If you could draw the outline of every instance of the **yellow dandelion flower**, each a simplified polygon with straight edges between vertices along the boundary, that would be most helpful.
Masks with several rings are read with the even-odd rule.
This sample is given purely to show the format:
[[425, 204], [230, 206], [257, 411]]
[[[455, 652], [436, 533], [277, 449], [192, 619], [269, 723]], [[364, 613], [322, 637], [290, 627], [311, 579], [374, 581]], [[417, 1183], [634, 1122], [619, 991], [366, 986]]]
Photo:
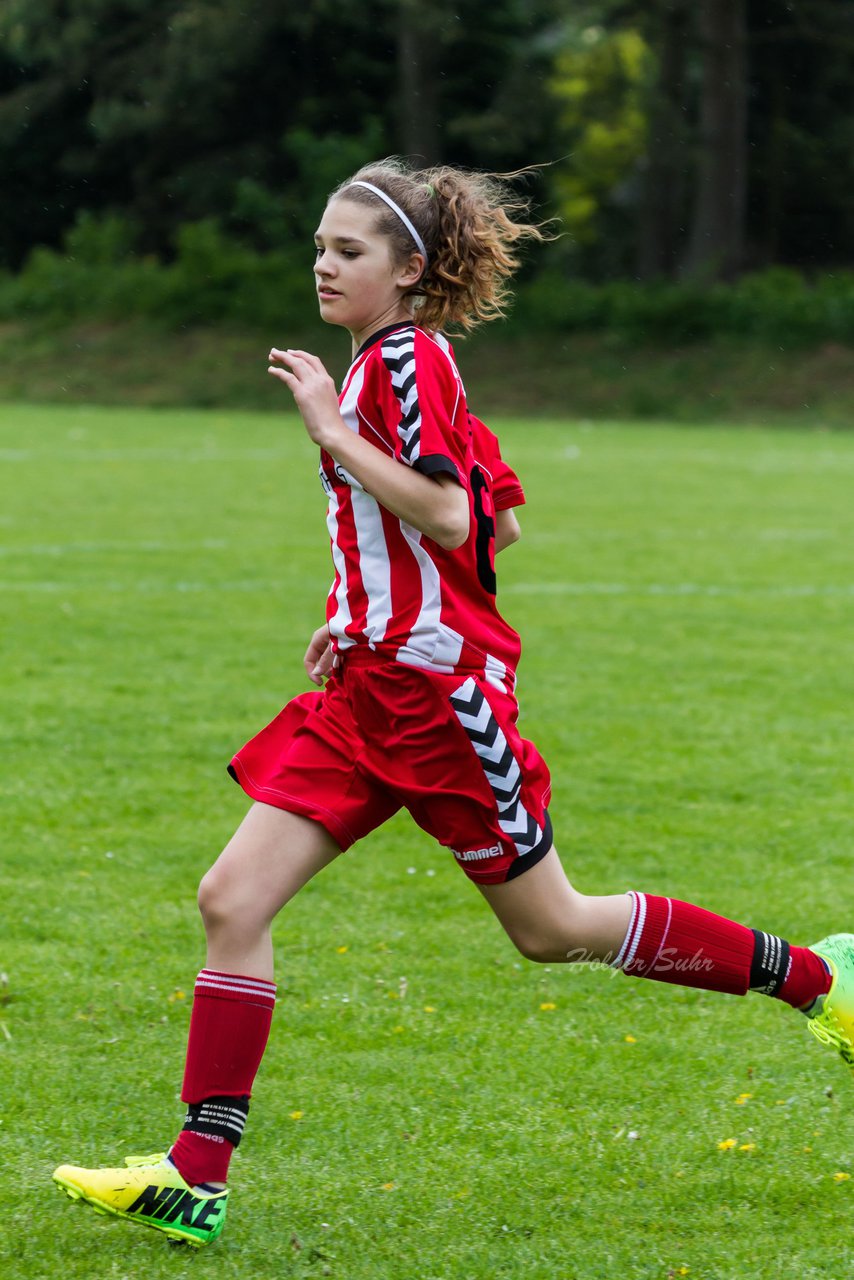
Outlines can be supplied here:
[[636, 1037], [630, 1034], [626, 1034], [624, 1038], [625, 1043], [632, 1044], [638, 1043]]
[[390, 1191], [396, 1189], [396, 1182], [388, 1182], [383, 1184], [381, 1189], [385, 1191]]
[[300, 1120], [304, 1114], [302, 1110], [295, 1110], [290, 1113], [290, 1118], [295, 1121]]
[[744, 1105], [748, 1100], [752, 1099], [754, 1095], [749, 1092], [742, 1092], [735, 1100], [736, 1105]]
[[724, 1151], [729, 1150], [737, 1145], [736, 1140], [732, 1138], [728, 1138], [717, 1143], [717, 1150]]
[[810, 1146], [804, 1146], [803, 1149], [803, 1153], [809, 1154], [812, 1153], [813, 1148]]
[[168, 998], [168, 1002], [172, 1003], [183, 1000], [186, 998], [185, 992], [180, 989], [176, 989]]
[[550, 1011], [555, 1010], [557, 1006], [554, 1002], [542, 1002], [539, 1006], [540, 1011]]
[[756, 1143], [746, 1143], [739, 1146], [739, 1151], [744, 1152], [753, 1152], [756, 1148]]
[[436, 1013], [436, 1007], [427, 1005], [429, 1006], [424, 1006], [424, 1011], [428, 1013]]
[[336, 948], [336, 953], [340, 955], [347, 953], [350, 948], [346, 945], [341, 945]]
[[833, 1174], [833, 1180], [837, 1182], [842, 1182], [850, 1179], [850, 1175], [846, 1172], [840, 1171]]

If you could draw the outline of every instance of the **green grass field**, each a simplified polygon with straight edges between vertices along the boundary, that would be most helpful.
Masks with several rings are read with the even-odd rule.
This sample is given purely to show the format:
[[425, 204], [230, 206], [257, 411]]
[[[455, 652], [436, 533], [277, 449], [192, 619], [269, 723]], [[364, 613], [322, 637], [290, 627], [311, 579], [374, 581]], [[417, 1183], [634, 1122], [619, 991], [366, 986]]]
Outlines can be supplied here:
[[[733, 1280], [749, 1276], [838, 1279], [854, 1262], [847, 1228], [854, 1210], [853, 1085], [839, 1061], [813, 1041], [797, 1015], [761, 996], [738, 1000], [587, 971], [539, 967], [518, 957], [450, 857], [401, 816], [327, 870], [284, 912], [276, 930], [281, 999], [235, 1171], [229, 1223], [221, 1241], [197, 1255], [71, 1204], [49, 1182], [57, 1162], [109, 1163], [168, 1144], [184, 1114], [178, 1098], [192, 982], [204, 955], [194, 886], [245, 810], [245, 799], [223, 770], [231, 752], [304, 686], [300, 654], [321, 613], [330, 570], [314, 451], [295, 418], [216, 413], [4, 406], [0, 415], [4, 835], [0, 948], [0, 1270], [3, 1280], [214, 1277], [218, 1280], [328, 1276], [343, 1280]], [[500, 599], [526, 642], [520, 680], [523, 727], [552, 765], [557, 842], [574, 882], [591, 893], [638, 888], [680, 896], [803, 943], [853, 925], [854, 437], [804, 432], [511, 421], [500, 432], [529, 492], [523, 541], [501, 557]]]

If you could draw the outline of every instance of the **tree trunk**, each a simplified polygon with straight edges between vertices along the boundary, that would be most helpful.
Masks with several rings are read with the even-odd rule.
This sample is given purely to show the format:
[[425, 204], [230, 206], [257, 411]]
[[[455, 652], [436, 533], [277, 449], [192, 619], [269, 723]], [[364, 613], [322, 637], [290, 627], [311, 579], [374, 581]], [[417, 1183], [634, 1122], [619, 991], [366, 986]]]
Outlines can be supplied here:
[[732, 278], [744, 264], [747, 163], [747, 95], [746, 0], [701, 0], [698, 7], [701, 57], [700, 147], [693, 218], [683, 274], [711, 279]]
[[398, 0], [397, 61], [399, 112], [399, 149], [401, 154], [419, 159], [426, 165], [438, 164], [441, 159], [441, 150], [434, 54], [437, 36], [427, 0]]
[[658, 8], [651, 18], [648, 36], [658, 55], [657, 77], [649, 110], [649, 131], [642, 181], [638, 238], [638, 274], [646, 280], [675, 272], [682, 247], [688, 170], [686, 69], [689, 28], [689, 0], [677, 0]]

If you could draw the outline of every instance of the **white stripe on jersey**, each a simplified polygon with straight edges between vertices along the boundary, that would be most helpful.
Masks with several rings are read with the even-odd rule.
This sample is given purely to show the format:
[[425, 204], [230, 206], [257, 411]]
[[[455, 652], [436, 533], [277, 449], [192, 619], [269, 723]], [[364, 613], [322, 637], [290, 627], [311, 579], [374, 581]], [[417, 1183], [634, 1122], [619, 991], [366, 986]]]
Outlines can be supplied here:
[[372, 647], [385, 638], [386, 629], [392, 614], [391, 567], [380, 508], [376, 500], [361, 489], [352, 488], [351, 499], [359, 553], [359, 567], [368, 604], [364, 631], [368, 644]]
[[509, 672], [505, 663], [490, 654], [485, 654], [484, 677], [491, 686], [503, 692], [509, 688], [511, 692], [515, 686], [515, 675]]
[[354, 371], [352, 378], [341, 398], [339, 405], [340, 412], [346, 423], [351, 430], [358, 433], [358, 414], [357, 410], [358, 400], [363, 388], [365, 373], [365, 361]]
[[[329, 621], [330, 633], [336, 637], [339, 650], [348, 647], [354, 643], [344, 632], [352, 621], [348, 598], [348, 583], [346, 559], [340, 545], [338, 533], [338, 514], [340, 505], [334, 489], [328, 491], [327, 527], [331, 541], [332, 555], [338, 581], [337, 592], [333, 581], [329, 594], [335, 599], [336, 608]], [[364, 384], [364, 363], [355, 370], [340, 402], [340, 412], [347, 425], [354, 433], [358, 433], [358, 422], [357, 403]], [[351, 501], [355, 497], [358, 482], [341, 468], [341, 472], [350, 486]]]
[[434, 654], [434, 661], [448, 666], [449, 671], [455, 669], [460, 661], [465, 638], [446, 624], [440, 624], [439, 629], [439, 635]]
[[416, 561], [421, 579], [421, 606], [406, 643], [398, 652], [398, 660], [410, 665], [421, 666], [428, 665], [434, 670], [453, 673], [462, 653], [463, 637], [441, 624], [442, 595], [440, 578], [436, 565], [421, 544], [421, 532], [401, 520], [400, 527]]
[[429, 335], [431, 341], [441, 350], [446, 357], [452, 369], [458, 388], [458, 398], [460, 394], [465, 395], [465, 391], [462, 379], [451, 351], [451, 345], [443, 334], [439, 332]]
[[336, 636], [339, 649], [347, 647], [353, 643], [345, 633], [347, 627], [352, 621], [348, 599], [348, 586], [346, 558], [339, 544], [338, 533], [338, 515], [339, 505], [336, 493], [333, 489], [329, 494], [327, 514], [327, 526], [330, 536], [333, 561], [338, 579], [338, 586], [336, 591], [334, 581], [328, 594], [335, 599], [336, 608], [329, 620], [330, 634]]

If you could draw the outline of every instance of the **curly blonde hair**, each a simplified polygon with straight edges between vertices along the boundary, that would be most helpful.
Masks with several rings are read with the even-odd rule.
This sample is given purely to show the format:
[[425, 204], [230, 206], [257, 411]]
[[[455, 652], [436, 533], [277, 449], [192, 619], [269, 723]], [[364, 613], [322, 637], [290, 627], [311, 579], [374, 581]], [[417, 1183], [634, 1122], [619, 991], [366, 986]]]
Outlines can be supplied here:
[[370, 207], [376, 211], [376, 232], [389, 237], [394, 262], [404, 263], [418, 248], [406, 226], [378, 195], [354, 182], [369, 182], [386, 193], [403, 210], [422, 238], [428, 257], [426, 270], [407, 296], [414, 297], [418, 324], [431, 332], [456, 327], [466, 332], [504, 315], [511, 293], [508, 282], [520, 263], [516, 248], [525, 241], [542, 241], [553, 238], [543, 225], [528, 221], [530, 201], [513, 190], [507, 180], [531, 170], [505, 175], [467, 171], [445, 166], [417, 170], [398, 158], [389, 158], [363, 167], [329, 195]]

